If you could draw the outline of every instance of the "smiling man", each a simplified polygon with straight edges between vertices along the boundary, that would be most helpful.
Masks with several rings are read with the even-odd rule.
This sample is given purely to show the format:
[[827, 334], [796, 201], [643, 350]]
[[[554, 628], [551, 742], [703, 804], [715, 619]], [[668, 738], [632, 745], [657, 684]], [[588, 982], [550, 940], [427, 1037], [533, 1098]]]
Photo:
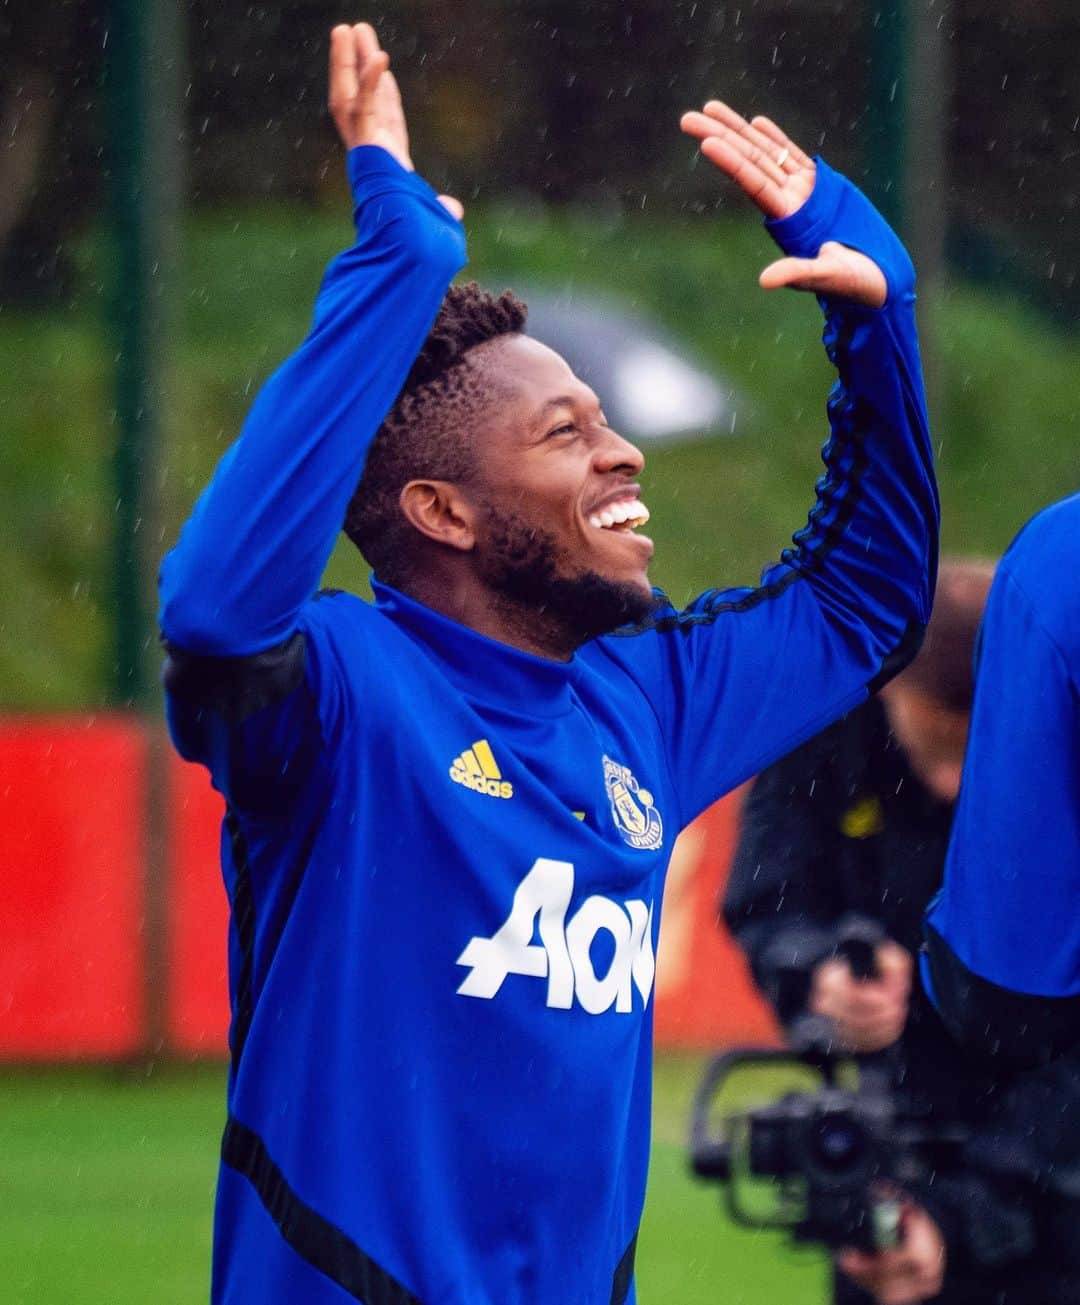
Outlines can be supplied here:
[[469, 284], [449, 289], [430, 337], [412, 368], [400, 398], [372, 444], [362, 480], [346, 514], [345, 529], [383, 581], [480, 632], [542, 656], [568, 658], [583, 641], [648, 614], [654, 603], [646, 572], [654, 547], [637, 529], [650, 519], [634, 479], [644, 464], [640, 452], [608, 427], [597, 397], [552, 350], [523, 334], [528, 310], [509, 292], [496, 298]]
[[[816, 290], [826, 311], [826, 347], [839, 372], [817, 502], [793, 546], [754, 589], [711, 591], [680, 612], [649, 587], [641, 454], [607, 425], [599, 399], [558, 356], [526, 336], [522, 304], [449, 282], [465, 260], [459, 204], [436, 196], [413, 172], [398, 92], [370, 26], [333, 30], [330, 96], [356, 199], [357, 242], [328, 269], [307, 341], [267, 383], [161, 571], [169, 721], [179, 751], [206, 764], [227, 803], [222, 859], [230, 899], [231, 1065], [215, 1224], [214, 1301], [458, 1305], [599, 1305], [634, 1300], [633, 1263], [648, 1161], [654, 951], [664, 874], [678, 830], [720, 795], [866, 697], [914, 653], [931, 607], [938, 511], [913, 324], [913, 272], [903, 248], [857, 190], [762, 119], [749, 123], [715, 101], [682, 121], [707, 158], [755, 199], [787, 256], [761, 274], [763, 284]], [[342, 525], [374, 565], [375, 602], [313, 592]]]

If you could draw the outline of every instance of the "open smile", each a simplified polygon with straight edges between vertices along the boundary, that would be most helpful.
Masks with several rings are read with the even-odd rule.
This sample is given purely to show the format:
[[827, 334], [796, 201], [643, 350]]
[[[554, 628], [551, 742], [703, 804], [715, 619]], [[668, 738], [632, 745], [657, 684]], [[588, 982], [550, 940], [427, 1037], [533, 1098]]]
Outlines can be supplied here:
[[650, 511], [640, 499], [628, 497], [610, 502], [588, 517], [589, 525], [594, 528], [624, 533], [632, 531], [647, 523], [650, 518]]
[[646, 565], [654, 552], [654, 542], [646, 535], [638, 532], [650, 519], [649, 508], [634, 494], [625, 494], [604, 503], [589, 514], [587, 519], [589, 528], [607, 535], [620, 537], [627, 542], [616, 547], [629, 550], [638, 558], [638, 565]]

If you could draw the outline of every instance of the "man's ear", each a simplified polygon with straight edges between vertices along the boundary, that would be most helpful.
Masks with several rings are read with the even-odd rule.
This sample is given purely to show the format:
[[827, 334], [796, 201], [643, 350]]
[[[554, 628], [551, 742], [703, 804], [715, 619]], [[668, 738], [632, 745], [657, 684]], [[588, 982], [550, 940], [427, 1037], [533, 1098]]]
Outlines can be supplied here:
[[407, 483], [402, 489], [399, 500], [401, 510], [411, 525], [428, 539], [459, 551], [470, 551], [475, 545], [475, 510], [458, 486], [450, 482], [427, 480], [415, 480]]

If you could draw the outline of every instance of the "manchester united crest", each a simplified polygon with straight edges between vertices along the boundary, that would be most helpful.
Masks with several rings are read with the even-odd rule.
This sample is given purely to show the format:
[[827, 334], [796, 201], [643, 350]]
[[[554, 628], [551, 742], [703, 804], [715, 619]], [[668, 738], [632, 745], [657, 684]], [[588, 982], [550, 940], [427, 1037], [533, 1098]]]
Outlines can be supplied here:
[[603, 760], [605, 787], [616, 827], [624, 842], [637, 849], [654, 850], [662, 846], [663, 832], [662, 820], [650, 791], [640, 786], [628, 767], [604, 756]]

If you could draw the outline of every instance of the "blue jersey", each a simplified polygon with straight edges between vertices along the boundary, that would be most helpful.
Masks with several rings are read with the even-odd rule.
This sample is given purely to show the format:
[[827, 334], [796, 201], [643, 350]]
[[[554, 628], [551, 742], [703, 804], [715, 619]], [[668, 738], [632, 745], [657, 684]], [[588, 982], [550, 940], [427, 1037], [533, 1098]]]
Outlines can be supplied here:
[[221, 853], [230, 901], [231, 1067], [215, 1226], [214, 1301], [458, 1305], [600, 1305], [633, 1300], [634, 1248], [645, 1192], [649, 1131], [654, 956], [664, 875], [677, 832], [710, 802], [859, 702], [914, 651], [931, 607], [938, 509], [913, 320], [913, 272], [903, 248], [861, 194], [823, 164], [807, 205], [771, 229], [786, 251], [808, 256], [829, 238], [861, 248], [885, 268], [890, 298], [880, 311], [827, 301], [826, 347], [838, 370], [818, 498], [806, 526], [757, 588], [708, 592], [682, 612], [660, 599], [649, 621], [584, 645], [568, 663], [546, 660], [491, 640], [376, 582], [373, 605], [346, 594], [313, 596], [372, 438], [403, 383], [463, 254], [461, 230], [425, 184], [375, 147], [350, 153], [358, 242], [329, 268], [308, 340], [268, 383], [161, 570], [169, 725], [181, 754], [205, 762], [228, 805]]
[[1075, 1042], [1080, 1033], [1080, 585], [1074, 565], [1080, 561], [1080, 495], [1047, 508], [1026, 526], [1001, 561], [988, 601], [980, 635], [974, 707], [963, 778], [942, 888], [927, 913], [927, 949], [922, 961], [924, 980], [947, 1022], [961, 1038], [996, 1055], [998, 1066], [1037, 1061]]

